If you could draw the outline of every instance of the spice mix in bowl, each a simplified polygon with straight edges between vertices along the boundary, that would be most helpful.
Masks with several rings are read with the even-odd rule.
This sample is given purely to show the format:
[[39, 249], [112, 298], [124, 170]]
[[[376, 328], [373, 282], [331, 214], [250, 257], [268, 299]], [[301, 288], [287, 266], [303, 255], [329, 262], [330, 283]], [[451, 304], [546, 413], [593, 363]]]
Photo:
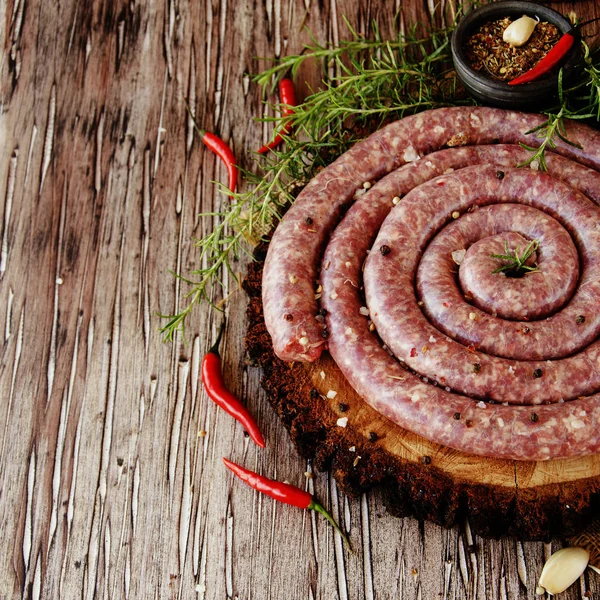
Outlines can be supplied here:
[[559, 73], [562, 69], [563, 85], [573, 75], [580, 60], [578, 33], [569, 20], [550, 8], [532, 2], [511, 0], [496, 2], [471, 11], [459, 22], [452, 39], [452, 54], [457, 74], [468, 92], [480, 102], [504, 108], [517, 108], [525, 110], [537, 110], [550, 103], [557, 97], [559, 88]]

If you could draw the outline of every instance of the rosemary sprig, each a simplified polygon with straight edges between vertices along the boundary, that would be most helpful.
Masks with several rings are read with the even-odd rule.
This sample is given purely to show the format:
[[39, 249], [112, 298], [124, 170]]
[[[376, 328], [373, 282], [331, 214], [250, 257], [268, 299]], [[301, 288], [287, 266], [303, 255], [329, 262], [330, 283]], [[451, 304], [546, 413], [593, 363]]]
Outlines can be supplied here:
[[[243, 175], [248, 185], [246, 191], [233, 192], [224, 189], [230, 198], [221, 211], [200, 215], [215, 222], [208, 234], [194, 243], [199, 250], [198, 261], [202, 266], [191, 273], [189, 278], [178, 277], [192, 289], [185, 295], [186, 305], [174, 315], [159, 315], [167, 321], [161, 330], [165, 340], [173, 340], [176, 331], [184, 332], [185, 321], [195, 305], [204, 302], [214, 305], [214, 294], [223, 286], [228, 272], [235, 276], [232, 264], [253, 244], [261, 240], [272, 229], [283, 208], [293, 202], [296, 190], [306, 184], [317, 172], [385, 121], [422, 110], [472, 101], [456, 97], [456, 75], [449, 70], [451, 28], [432, 29], [426, 37], [417, 35], [415, 26], [406, 35], [398, 34], [394, 40], [383, 40], [375, 24], [372, 39], [368, 40], [351, 30], [353, 39], [341, 43], [339, 47], [307, 46], [303, 54], [288, 57], [254, 79], [264, 89], [291, 70], [294, 74], [305, 60], [321, 60], [333, 75], [324, 77], [321, 88], [305, 99], [285, 121], [293, 124], [293, 136], [285, 136], [285, 150], [271, 152], [264, 157], [258, 157], [260, 173], [245, 171]], [[280, 129], [281, 120], [267, 118], [259, 120], [277, 121]]]
[[526, 246], [523, 253], [519, 254], [519, 248], [515, 249], [512, 254], [506, 241], [504, 254], [490, 254], [491, 257], [505, 262], [506, 263], [491, 272], [494, 274], [502, 272], [511, 277], [520, 277], [530, 272], [540, 271], [538, 267], [525, 264], [532, 254], [538, 250], [540, 241], [532, 240]]
[[[290, 72], [294, 76], [306, 60], [321, 61], [324, 73], [322, 85], [296, 107], [292, 116], [257, 119], [274, 123], [279, 132], [284, 124], [292, 124], [293, 134], [285, 137], [285, 148], [256, 158], [257, 164], [244, 174], [248, 189], [231, 194], [220, 211], [203, 215], [203, 219], [211, 218], [210, 233], [195, 242], [199, 252], [198, 261], [201, 266], [187, 278], [177, 276], [191, 288], [185, 297], [184, 307], [174, 315], [160, 315], [166, 322], [161, 331], [165, 339], [172, 340], [177, 331], [183, 332], [185, 321], [195, 305], [204, 302], [213, 304], [229, 272], [235, 276], [233, 267], [238, 258], [272, 229], [284, 207], [293, 202], [296, 191], [312, 178], [318, 170], [331, 162], [355, 143], [386, 122], [419, 111], [443, 106], [475, 103], [462, 93], [454, 71], [450, 69], [450, 39], [453, 28], [432, 28], [423, 35], [414, 26], [405, 34], [396, 34], [389, 40], [383, 39], [375, 23], [369, 40], [351, 29], [351, 38], [335, 47], [320, 45], [315, 40], [300, 54], [287, 57], [255, 77], [254, 81], [263, 88], [265, 94]], [[531, 132], [539, 137], [539, 147], [525, 146], [532, 153], [525, 165], [537, 161], [539, 169], [546, 170], [545, 151], [554, 148], [558, 139], [568, 143], [565, 125], [566, 119], [590, 119], [600, 122], [600, 72], [598, 54], [582, 43], [584, 70], [576, 85], [563, 89], [562, 75], [559, 79], [559, 104], [545, 113], [548, 120]]]
[[540, 170], [547, 171], [545, 152], [555, 148], [558, 139], [574, 147], [582, 148], [568, 139], [565, 126], [566, 120], [579, 120], [600, 121], [600, 71], [598, 67], [598, 50], [592, 52], [588, 45], [582, 40], [581, 44], [584, 66], [582, 76], [577, 83], [568, 88], [563, 87], [563, 71], [559, 71], [558, 82], [558, 106], [542, 113], [547, 116], [547, 121], [526, 133], [535, 133], [540, 141], [539, 146], [535, 147], [523, 144], [520, 145], [530, 151], [531, 155], [521, 166], [536, 164]]

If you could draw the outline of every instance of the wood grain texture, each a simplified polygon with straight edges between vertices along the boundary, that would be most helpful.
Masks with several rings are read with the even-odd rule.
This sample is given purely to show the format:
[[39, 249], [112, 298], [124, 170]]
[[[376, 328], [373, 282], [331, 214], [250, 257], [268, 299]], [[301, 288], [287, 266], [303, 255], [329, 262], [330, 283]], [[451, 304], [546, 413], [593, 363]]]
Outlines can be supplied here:
[[[2, 341], [0, 375], [0, 598], [272, 598], [316, 599], [395, 598], [534, 598], [535, 580], [545, 558], [556, 545], [481, 540], [472, 535], [467, 523], [448, 531], [428, 523], [388, 516], [377, 493], [356, 500], [346, 498], [326, 474], [304, 475], [312, 467], [298, 458], [259, 386], [259, 371], [244, 365], [245, 297], [241, 292], [230, 297], [224, 350], [226, 379], [257, 416], [269, 446], [259, 452], [239, 426], [207, 400], [198, 379], [200, 360], [213, 338], [221, 316], [205, 307], [194, 312], [188, 324], [188, 342], [161, 343], [158, 313], [172, 313], [184, 302], [185, 288], [167, 269], [188, 273], [198, 265], [192, 241], [213, 227], [210, 219], [197, 216], [228, 201], [211, 183], [227, 176], [220, 162], [195, 139], [185, 107], [186, 98], [200, 123], [229, 141], [244, 167], [251, 167], [251, 151], [269, 139], [270, 129], [252, 120], [263, 112], [259, 91], [247, 76], [267, 65], [254, 57], [298, 52], [309, 37], [304, 25], [322, 42], [337, 42], [348, 34], [344, 16], [361, 33], [375, 17], [386, 34], [400, 8], [404, 25], [430, 14], [438, 3], [428, 0], [382, 2], [353, 0], [252, 2], [167, 0], [161, 2], [0, 0], [0, 333]], [[310, 487], [348, 528], [357, 551], [351, 556], [323, 519], [273, 503], [233, 481], [220, 462], [223, 455], [266, 474]], [[588, 573], [564, 598], [600, 597], [598, 577]], [[300, 97], [319, 80], [319, 70], [307, 64], [298, 75]], [[575, 10], [584, 18], [599, 11], [592, 0], [554, 4], [561, 10]]]

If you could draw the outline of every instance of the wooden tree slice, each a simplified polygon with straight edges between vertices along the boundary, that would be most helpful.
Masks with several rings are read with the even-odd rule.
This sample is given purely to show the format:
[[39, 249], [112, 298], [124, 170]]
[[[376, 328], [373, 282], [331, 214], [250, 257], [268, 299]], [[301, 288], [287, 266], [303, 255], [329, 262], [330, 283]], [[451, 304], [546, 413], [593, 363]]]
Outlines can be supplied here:
[[449, 527], [467, 517], [473, 531], [485, 537], [511, 536], [529, 540], [544, 540], [576, 534], [584, 529], [600, 505], [600, 455], [540, 462], [509, 461], [471, 455], [436, 444], [399, 427], [372, 409], [356, 394], [327, 352], [315, 363], [285, 363], [274, 355], [270, 338], [264, 323], [261, 296], [262, 267], [267, 247], [259, 246], [255, 252], [256, 262], [251, 265], [244, 286], [249, 296], [246, 346], [250, 362], [265, 369], [262, 382], [271, 403], [302, 456], [313, 459], [317, 470], [330, 470], [345, 493], [355, 496], [375, 486], [381, 486], [389, 510], [397, 516], [413, 516]]

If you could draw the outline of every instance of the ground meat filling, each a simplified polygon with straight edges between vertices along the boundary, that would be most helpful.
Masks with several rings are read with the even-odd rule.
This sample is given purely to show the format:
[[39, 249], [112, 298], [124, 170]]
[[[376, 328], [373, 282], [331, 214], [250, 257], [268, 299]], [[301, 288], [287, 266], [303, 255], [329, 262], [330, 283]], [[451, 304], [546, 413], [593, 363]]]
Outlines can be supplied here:
[[[571, 354], [571, 346], [565, 342], [567, 352], [556, 355], [555, 348], [561, 345], [563, 333], [567, 343], [577, 333], [576, 318], [578, 314], [588, 314], [593, 334], [584, 337], [579, 345], [588, 346], [600, 330], [600, 312], [595, 308], [600, 298], [600, 261], [600, 238], [596, 226], [600, 221], [600, 208], [565, 184], [545, 174], [523, 169], [506, 169], [504, 179], [498, 180], [495, 166], [466, 168], [437, 178], [414, 189], [387, 217], [374, 243], [375, 250], [384, 245], [391, 249], [387, 255], [372, 250], [365, 263], [364, 278], [367, 305], [378, 332], [392, 352], [412, 369], [461, 393], [478, 398], [514, 404], [539, 404], [573, 398], [600, 390], [600, 372], [588, 367], [600, 358], [600, 345], [591, 345], [584, 351], [561, 360], [547, 360]], [[521, 203], [557, 216], [575, 237], [586, 264], [580, 286], [572, 302], [563, 312], [538, 323], [505, 321], [482, 313], [464, 301], [455, 303], [449, 296], [429, 295], [429, 287], [424, 289], [423, 301], [438, 322], [451, 321], [457, 329], [463, 324], [467, 344], [450, 339], [425, 317], [413, 291], [417, 266], [428, 243], [451, 218], [454, 211], [464, 212], [477, 207], [500, 202]], [[522, 218], [525, 231], [541, 238], [544, 232], [535, 222], [535, 215], [531, 213], [528, 224], [520, 207], [515, 207], [515, 219]], [[513, 207], [509, 204], [492, 210], [488, 207], [477, 209], [483, 222], [495, 213], [505, 216]], [[508, 358], [500, 358], [484, 351], [482, 347], [487, 347]], [[537, 305], [537, 292], [533, 291], [529, 306]], [[527, 325], [536, 337], [521, 333]], [[531, 376], [538, 370], [543, 371], [543, 377]], [[511, 354], [513, 347], [518, 349], [519, 357]], [[542, 360], [532, 361], [533, 355], [541, 355]], [[528, 352], [530, 339], [535, 351]], [[429, 340], [437, 336], [441, 338], [434, 343]]]
[[[323, 297], [330, 334], [330, 351], [343, 373], [357, 391], [372, 406], [399, 424], [425, 437], [471, 453], [523, 460], [542, 460], [554, 457], [594, 452], [600, 449], [598, 438], [600, 413], [596, 395], [569, 401], [562, 397], [554, 398], [555, 404], [530, 405], [508, 406], [505, 399], [494, 402], [455, 393], [444, 378], [415, 374], [406, 368], [407, 362], [436, 352], [436, 348], [455, 343], [442, 332], [428, 330], [419, 347], [413, 345], [400, 363], [391, 356], [385, 334], [383, 347], [373, 328], [378, 308], [366, 305], [360, 290], [362, 265], [370, 245], [369, 256], [378, 261], [393, 258], [394, 244], [388, 239], [373, 241], [381, 223], [373, 215], [389, 212], [403, 180], [413, 179], [417, 169], [429, 171], [439, 158], [433, 154], [429, 167], [424, 161], [417, 167], [405, 167], [385, 178], [370, 190], [371, 198], [363, 198], [355, 204], [333, 234], [323, 260]], [[533, 393], [547, 381], [549, 364], [552, 368], [561, 361], [523, 362], [508, 360], [502, 365], [504, 372], [486, 361], [492, 360], [469, 346], [457, 350], [467, 360], [465, 376], [469, 381], [481, 377], [484, 382], [493, 370], [499, 376], [494, 385], [504, 390], [533, 383]], [[586, 355], [571, 359], [563, 376], [568, 387], [595, 372], [600, 358], [596, 348], [589, 348]], [[451, 175], [469, 181], [478, 172], [479, 182], [495, 176], [495, 167], [490, 167], [466, 169], [463, 175], [457, 170]], [[420, 310], [411, 284], [406, 294], [396, 291], [388, 301], [393, 307], [404, 302], [403, 294]], [[543, 179], [549, 177], [516, 169], [514, 174], [530, 187], [530, 177]], [[571, 211], [576, 215], [599, 209], [581, 196], [582, 206]], [[489, 209], [502, 213], [514, 207], [513, 203], [492, 205]], [[554, 166], [556, 171], [572, 173], [571, 166], [558, 160]], [[463, 207], [466, 226], [483, 208], [470, 212]], [[426, 187], [421, 201], [432, 203], [432, 190]], [[597, 317], [598, 309], [590, 305], [586, 311], [589, 319]], [[396, 205], [410, 207], [411, 193]], [[538, 212], [537, 208], [518, 206], [519, 212]], [[562, 385], [553, 374], [554, 384], [546, 387], [551, 390]], [[575, 318], [573, 327], [585, 326], [585, 320]], [[453, 219], [452, 227], [458, 228], [463, 217]], [[401, 309], [400, 321], [411, 321]], [[532, 234], [542, 237], [542, 233], [553, 233], [534, 230]], [[498, 154], [499, 160], [507, 160], [507, 155]], [[383, 245], [389, 247], [389, 252], [380, 252]], [[553, 223], [550, 227], [562, 229], [562, 225]], [[509, 179], [513, 173], [506, 167]], [[492, 158], [486, 149], [485, 158]], [[520, 335], [529, 335], [524, 329]], [[450, 361], [456, 365], [456, 356]]]
[[[305, 188], [277, 227], [270, 244], [265, 264], [263, 283], [263, 299], [266, 326], [272, 338], [275, 353], [284, 360], [315, 361], [327, 346], [323, 336], [323, 325], [317, 320], [318, 306], [315, 298], [321, 256], [331, 233], [366, 182], [373, 183], [403, 164], [419, 162], [421, 158], [445, 146], [490, 144], [500, 142], [534, 145], [540, 142], [530, 131], [544, 122], [543, 116], [483, 107], [454, 107], [429, 111], [405, 118], [387, 126], [355, 146], [316, 176]], [[555, 151], [578, 160], [582, 164], [600, 167], [600, 134], [577, 123], [568, 123], [565, 133], [577, 147], [558, 140]], [[307, 218], [311, 218], [312, 224], [307, 226]]]
[[[574, 161], [548, 154], [549, 175], [526, 168], [515, 169], [529, 154], [515, 144], [481, 146], [493, 129], [497, 138], [517, 141], [530, 117], [491, 109], [461, 109], [455, 112], [434, 112], [407, 119], [360, 145], [321, 173], [300, 196], [291, 219], [279, 225], [269, 251], [264, 279], [265, 318], [278, 355], [287, 360], [315, 360], [325, 346], [321, 332], [325, 313], [329, 351], [352, 386], [372, 407], [407, 429], [442, 444], [470, 453], [520, 460], [540, 460], [600, 452], [600, 344], [596, 341], [600, 327], [600, 246], [599, 214], [600, 174]], [[489, 256], [536, 242], [526, 265], [539, 269], [520, 278], [493, 273], [499, 260]], [[600, 136], [580, 126], [570, 133], [584, 148], [570, 154], [580, 162], [600, 166]], [[470, 146], [432, 152], [441, 139], [462, 126]], [[369, 190], [361, 195], [364, 171], [376, 171]], [[311, 238], [302, 228], [308, 214], [316, 225]], [[369, 160], [368, 146], [378, 147], [377, 160]], [[451, 114], [460, 124], [447, 125]], [[394, 171], [390, 165], [410, 161]], [[293, 237], [277, 240], [277, 232]]]

